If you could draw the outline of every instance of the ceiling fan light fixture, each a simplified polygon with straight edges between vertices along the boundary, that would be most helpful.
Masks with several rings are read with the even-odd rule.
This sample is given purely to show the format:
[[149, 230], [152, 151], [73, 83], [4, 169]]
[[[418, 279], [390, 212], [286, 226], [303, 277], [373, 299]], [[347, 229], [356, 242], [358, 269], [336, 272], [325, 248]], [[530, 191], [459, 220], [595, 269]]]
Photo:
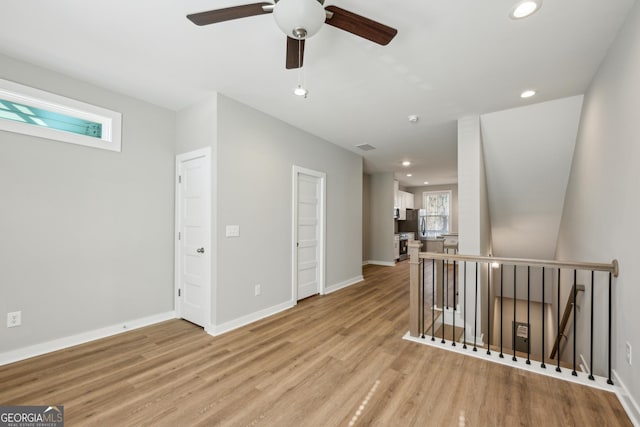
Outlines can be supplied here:
[[308, 94], [308, 90], [303, 87], [300, 85], [298, 85], [294, 90], [294, 94], [298, 96], [302, 96], [302, 97], [306, 98]]
[[326, 18], [326, 13], [322, 5], [316, 0], [279, 0], [275, 5], [273, 12], [274, 18], [278, 26], [287, 36], [299, 39], [306, 39], [317, 33], [320, 29]]
[[539, 10], [542, 4], [542, 0], [522, 0], [517, 3], [512, 9], [509, 16], [513, 19], [520, 19], [528, 17], [534, 13]]

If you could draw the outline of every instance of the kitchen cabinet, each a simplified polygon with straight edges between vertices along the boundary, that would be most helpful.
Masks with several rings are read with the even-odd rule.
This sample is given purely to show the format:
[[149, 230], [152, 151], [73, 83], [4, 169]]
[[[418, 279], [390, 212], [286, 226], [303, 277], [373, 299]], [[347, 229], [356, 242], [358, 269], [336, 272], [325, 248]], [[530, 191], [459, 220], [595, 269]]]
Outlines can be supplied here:
[[414, 195], [415, 194], [399, 190], [399, 182], [396, 180], [394, 180], [394, 208], [399, 209], [399, 215], [398, 220], [406, 220], [406, 209], [414, 209]]
[[414, 194], [398, 190], [395, 193], [395, 207], [399, 209], [399, 220], [406, 220], [406, 209], [414, 209]]
[[405, 209], [414, 209], [414, 193], [402, 192], [403, 194], [405, 205]]

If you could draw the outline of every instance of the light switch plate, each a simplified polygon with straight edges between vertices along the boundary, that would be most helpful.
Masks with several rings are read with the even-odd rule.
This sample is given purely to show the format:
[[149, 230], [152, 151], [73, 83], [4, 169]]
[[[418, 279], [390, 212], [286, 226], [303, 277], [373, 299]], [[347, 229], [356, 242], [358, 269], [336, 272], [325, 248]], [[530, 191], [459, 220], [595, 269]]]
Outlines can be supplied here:
[[240, 235], [239, 229], [239, 225], [227, 225], [226, 228], [226, 237], [239, 237]]

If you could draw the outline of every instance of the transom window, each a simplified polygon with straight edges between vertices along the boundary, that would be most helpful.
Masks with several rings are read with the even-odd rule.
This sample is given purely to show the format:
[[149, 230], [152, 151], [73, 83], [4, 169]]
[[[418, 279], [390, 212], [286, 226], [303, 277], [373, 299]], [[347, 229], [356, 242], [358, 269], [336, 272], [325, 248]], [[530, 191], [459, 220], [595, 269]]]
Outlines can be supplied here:
[[450, 219], [451, 191], [432, 191], [423, 193], [423, 206], [426, 211], [426, 237], [433, 238], [444, 234], [448, 234], [450, 230]]
[[114, 151], [121, 151], [121, 114], [113, 111], [8, 81], [0, 79], [0, 130], [2, 130]]

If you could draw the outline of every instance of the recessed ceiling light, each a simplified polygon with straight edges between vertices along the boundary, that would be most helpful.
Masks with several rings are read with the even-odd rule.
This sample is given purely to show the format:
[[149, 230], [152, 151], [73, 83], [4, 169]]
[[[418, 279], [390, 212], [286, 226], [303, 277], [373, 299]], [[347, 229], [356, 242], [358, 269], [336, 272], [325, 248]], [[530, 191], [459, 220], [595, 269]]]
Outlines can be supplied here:
[[535, 95], [537, 93], [533, 90], [526, 90], [522, 92], [520, 96], [522, 97], [520, 98], [529, 98]]
[[402, 166], [407, 167], [411, 165], [411, 162], [409, 161], [403, 161], [402, 164]]
[[430, 183], [428, 181], [424, 181], [424, 185], [428, 185]]
[[417, 123], [419, 119], [419, 116], [417, 115], [409, 115], [408, 118], [409, 122], [413, 123]]
[[541, 8], [542, 0], [521, 0], [513, 7], [511, 11], [509, 16], [513, 19], [520, 19], [525, 18], [531, 15]]
[[412, 177], [412, 175], [413, 174], [409, 173], [405, 175], [408, 177]]

